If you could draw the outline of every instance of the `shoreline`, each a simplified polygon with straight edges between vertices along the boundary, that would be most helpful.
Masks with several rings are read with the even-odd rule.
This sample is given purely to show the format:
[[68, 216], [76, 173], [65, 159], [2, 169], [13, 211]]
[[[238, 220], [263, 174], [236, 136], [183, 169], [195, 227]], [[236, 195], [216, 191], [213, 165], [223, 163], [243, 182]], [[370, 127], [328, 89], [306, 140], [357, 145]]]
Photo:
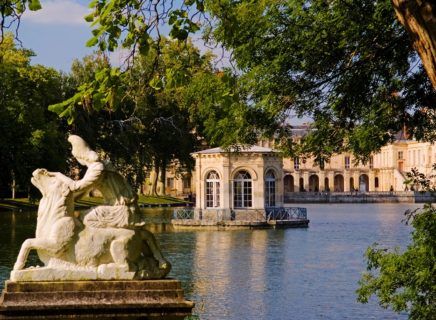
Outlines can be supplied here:
[[[193, 204], [176, 198], [165, 196], [161, 197], [157, 197], [145, 196], [141, 195], [138, 204], [140, 208], [148, 208], [171, 207], [186, 207], [193, 206]], [[13, 199], [8, 198], [4, 199], [0, 199], [0, 212], [15, 211], [20, 211], [18, 212], [26, 211], [37, 210], [39, 202], [38, 201], [32, 202], [26, 198], [19, 198]], [[88, 208], [99, 205], [103, 203], [103, 199], [95, 197], [90, 197], [76, 202], [75, 201], [76, 209], [80, 210]]]

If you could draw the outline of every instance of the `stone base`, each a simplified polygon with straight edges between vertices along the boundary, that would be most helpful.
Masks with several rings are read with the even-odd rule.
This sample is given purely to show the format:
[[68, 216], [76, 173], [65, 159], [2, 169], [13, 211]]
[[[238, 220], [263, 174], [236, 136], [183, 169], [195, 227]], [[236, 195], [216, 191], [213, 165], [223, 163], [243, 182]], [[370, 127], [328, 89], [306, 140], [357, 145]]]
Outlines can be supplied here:
[[181, 286], [180, 281], [169, 279], [162, 280], [122, 281], [67, 281], [45, 282], [19, 282], [7, 281], [0, 300], [0, 319], [42, 319], [63, 317], [68, 318], [79, 318], [86, 319], [94, 318], [165, 319], [182, 319], [191, 313], [195, 303], [185, 300]]
[[50, 267], [32, 267], [20, 270], [12, 270], [10, 279], [13, 281], [27, 282], [34, 281], [71, 281], [94, 280], [111, 280], [115, 279], [122, 280], [132, 280], [135, 276], [135, 272], [130, 272], [125, 268], [121, 268], [112, 263], [113, 264], [104, 264], [98, 267], [80, 268], [66, 268], [58, 267], [54, 268]]
[[264, 229], [271, 228], [275, 229], [282, 228], [308, 228], [310, 220], [306, 219], [279, 220], [261, 221], [228, 220], [222, 221], [203, 220], [187, 219], [172, 219], [171, 224], [175, 230], [221, 230], [244, 229]]

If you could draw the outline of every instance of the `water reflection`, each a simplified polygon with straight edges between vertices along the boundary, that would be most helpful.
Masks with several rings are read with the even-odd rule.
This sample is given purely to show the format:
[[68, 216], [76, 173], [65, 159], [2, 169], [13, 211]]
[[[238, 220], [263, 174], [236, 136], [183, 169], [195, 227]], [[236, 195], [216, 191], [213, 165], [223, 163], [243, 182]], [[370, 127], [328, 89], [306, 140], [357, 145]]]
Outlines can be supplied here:
[[[144, 210], [150, 222], [149, 227], [155, 232], [164, 252], [173, 265], [170, 276], [181, 280], [188, 298], [197, 302], [195, 312], [203, 319], [374, 319], [406, 319], [406, 315], [398, 315], [388, 310], [381, 309], [374, 301], [367, 305], [358, 304], [355, 300], [355, 292], [360, 273], [365, 269], [362, 252], [375, 241], [388, 246], [407, 246], [410, 228], [401, 223], [403, 213], [409, 205], [396, 204], [382, 205], [369, 204], [363, 205], [342, 204], [338, 205], [306, 205], [312, 222], [309, 229], [218, 231], [194, 231], [172, 232], [165, 223], [171, 218], [171, 210]], [[0, 237], [0, 267], [1, 287], [9, 274], [22, 241], [34, 234], [36, 213], [0, 213], [1, 230]]]

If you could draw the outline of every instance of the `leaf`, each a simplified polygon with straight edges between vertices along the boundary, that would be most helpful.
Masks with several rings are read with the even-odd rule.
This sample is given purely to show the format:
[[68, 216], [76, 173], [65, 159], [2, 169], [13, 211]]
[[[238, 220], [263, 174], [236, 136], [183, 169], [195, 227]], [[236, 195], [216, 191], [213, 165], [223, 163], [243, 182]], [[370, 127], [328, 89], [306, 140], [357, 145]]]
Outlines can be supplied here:
[[71, 112], [73, 108], [73, 107], [74, 106], [70, 105], [65, 109], [64, 110], [64, 111], [59, 114], [59, 117], [65, 117], [71, 114]]
[[89, 14], [84, 17], [85, 21], [90, 22], [92, 22], [94, 19], [94, 13], [91, 13]]
[[48, 108], [49, 111], [56, 113], [59, 115], [65, 110], [66, 103], [68, 100], [63, 102], [51, 105]]
[[91, 8], [95, 7], [98, 3], [100, 1], [98, 0], [93, 0], [89, 3], [88, 7]]
[[29, 9], [32, 11], [36, 11], [41, 9], [42, 7], [39, 0], [30, 0], [29, 3]]
[[139, 51], [141, 55], [146, 56], [148, 54], [150, 47], [149, 43], [147, 42], [149, 41], [141, 41], [140, 45], [139, 46]]
[[99, 38], [95, 36], [93, 37], [86, 42], [86, 46], [88, 47], [92, 47], [96, 45], [98, 43], [99, 39]]
[[153, 89], [157, 90], [157, 91], [162, 89], [163, 85], [163, 84], [162, 80], [158, 77], [154, 77], [149, 83], [149, 84]]

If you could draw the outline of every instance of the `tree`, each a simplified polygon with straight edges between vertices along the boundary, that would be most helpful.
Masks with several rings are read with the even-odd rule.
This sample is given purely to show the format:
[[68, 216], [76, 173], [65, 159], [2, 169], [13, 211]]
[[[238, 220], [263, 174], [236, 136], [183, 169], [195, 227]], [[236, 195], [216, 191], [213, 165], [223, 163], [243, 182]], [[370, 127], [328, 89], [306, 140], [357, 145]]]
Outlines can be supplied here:
[[32, 171], [39, 167], [44, 167], [50, 170], [63, 170], [65, 167], [63, 159], [66, 151], [63, 131], [54, 115], [47, 111], [48, 105], [65, 99], [63, 88], [64, 82], [62, 75], [52, 69], [41, 66], [30, 66], [30, 59], [33, 54], [30, 50], [16, 48], [12, 36], [8, 34], [0, 45], [0, 96], [1, 115], [0, 122], [0, 164], [2, 168], [0, 175], [1, 186], [4, 191], [10, 184], [13, 198], [19, 185], [21, 190], [28, 191], [30, 186], [30, 178]]
[[[135, 107], [130, 99], [123, 99], [122, 105], [115, 110], [108, 109], [97, 103], [91, 98], [75, 101], [78, 90], [95, 79], [97, 73], [100, 77], [104, 76], [106, 70], [110, 70], [109, 62], [104, 55], [97, 53], [96, 54], [84, 57], [82, 61], [76, 60], [72, 63], [71, 72], [66, 76], [67, 82], [66, 99], [62, 102], [52, 105], [49, 109], [59, 115], [65, 125], [68, 132], [76, 134], [82, 137], [95, 149], [101, 151], [104, 157], [110, 158], [115, 167], [120, 171], [135, 188], [139, 188], [143, 179], [143, 168], [145, 164], [147, 155], [144, 151], [144, 144], [141, 140], [140, 129], [129, 117]], [[116, 82], [108, 84], [118, 92], [126, 91], [126, 84], [119, 78]], [[109, 94], [109, 100], [119, 95], [112, 90]], [[72, 166], [78, 166], [74, 159], [69, 156]]]
[[[70, 83], [78, 89], [70, 93], [71, 98], [61, 103], [53, 105], [50, 109], [69, 121], [71, 131], [84, 137], [92, 146], [104, 151], [127, 177], [134, 186], [138, 187], [145, 181], [144, 168], [154, 168], [152, 193], [157, 194], [157, 184], [161, 183], [160, 192], [164, 194], [165, 173], [168, 165], [175, 163], [185, 171], [190, 172], [193, 166], [193, 160], [189, 153], [194, 152], [203, 138], [214, 145], [230, 145], [242, 140], [241, 136], [248, 122], [241, 116], [238, 122], [239, 128], [230, 121], [234, 107], [238, 107], [238, 112], [245, 108], [248, 112], [244, 100], [235, 89], [235, 78], [226, 72], [215, 70], [211, 63], [211, 54], [201, 55], [199, 51], [190, 41], [184, 42], [162, 38], [159, 42], [153, 43], [147, 55], [136, 58], [130, 69], [117, 74], [110, 85], [116, 90], [112, 97], [116, 99], [118, 107], [113, 109], [99, 103], [101, 98], [94, 99], [97, 92], [85, 99], [78, 92], [103, 73], [111, 69], [105, 56], [100, 54], [85, 58], [82, 62], [77, 61], [73, 63]], [[255, 113], [250, 117], [254, 121]]]
[[436, 9], [436, 4], [430, 0], [418, 0], [414, 1], [402, 0], [392, 0], [392, 4], [400, 23], [404, 25], [412, 41], [413, 46], [420, 56], [422, 63], [433, 86], [436, 90], [436, 19], [435, 15]]
[[433, 319], [436, 312], [436, 268], [435, 264], [436, 258], [436, 210], [430, 205], [426, 205], [423, 210], [407, 212], [407, 219], [414, 229], [412, 233], [412, 242], [404, 252], [382, 248], [376, 244], [369, 248], [366, 253], [367, 265], [368, 272], [364, 274], [359, 282], [358, 301], [366, 304], [371, 295], [376, 295], [381, 306], [385, 308], [390, 307], [396, 312], [407, 311], [410, 319]]
[[300, 116], [312, 116], [314, 130], [303, 141], [302, 151], [320, 158], [329, 158], [333, 152], [352, 151], [361, 160], [367, 159], [371, 153], [392, 140], [395, 134], [405, 126], [418, 137], [429, 137], [429, 130], [421, 124], [434, 116], [428, 111], [436, 105], [435, 93], [422, 68], [418, 58], [410, 43], [408, 34], [396, 19], [389, 0], [369, 1], [266, 1], [246, 2], [220, 1], [209, 1], [207, 7], [217, 19], [210, 36], [231, 51], [238, 66], [243, 71], [242, 80], [254, 104], [278, 120], [287, 120], [287, 116], [293, 112]]
[[[357, 292], [359, 302], [366, 303], [372, 295], [376, 295], [381, 306], [385, 308], [391, 307], [395, 311], [408, 313], [410, 319], [433, 319], [436, 311], [436, 210], [431, 204], [426, 204], [423, 209], [407, 210], [405, 222], [413, 227], [411, 244], [402, 253], [397, 247], [393, 250], [381, 247], [376, 243], [367, 249], [365, 256], [367, 261], [367, 271], [362, 275]], [[415, 169], [407, 174], [406, 184], [415, 189], [434, 193], [436, 189], [434, 182], [435, 174], [427, 176]], [[432, 170], [436, 170], [435, 163]]]
[[[366, 160], [371, 152], [393, 140], [393, 134], [405, 126], [418, 138], [433, 140], [435, 135], [428, 125], [435, 122], [435, 113], [430, 111], [435, 104], [435, 92], [426, 75], [433, 79], [435, 26], [433, 2], [428, 0], [327, 1], [323, 0], [303, 1], [266, 0], [246, 2], [206, 0], [191, 0], [180, 3], [165, 1], [90, 1], [93, 12], [84, 18], [93, 24], [93, 36], [87, 45], [97, 47], [103, 52], [123, 47], [131, 51], [126, 63], [127, 69], [133, 65], [134, 57], [147, 55], [155, 40], [161, 38], [160, 27], [164, 21], [170, 25], [170, 35], [175, 39], [186, 40], [189, 34], [198, 30], [201, 22], [214, 38], [232, 52], [235, 61], [244, 74], [242, 82], [251, 111], [260, 112], [275, 125], [281, 122], [274, 134], [281, 142], [288, 131], [284, 122], [293, 111], [300, 116], [307, 115], [313, 118], [315, 128], [299, 150], [323, 160], [333, 153], [346, 150], [354, 152], [359, 160]], [[117, 69], [97, 73], [93, 80], [82, 86], [70, 102], [75, 103], [92, 99], [94, 104], [113, 110], [117, 108], [116, 89], [120, 74]], [[39, 0], [8, 1], [2, 3], [2, 21], [18, 18], [27, 5], [31, 11], [40, 8]], [[273, 127], [260, 122], [253, 129], [252, 136], [264, 132], [271, 135]], [[312, 144], [326, 137], [323, 149]], [[409, 40], [411, 39], [422, 60], [422, 65]], [[405, 25], [405, 30], [398, 21]]]

